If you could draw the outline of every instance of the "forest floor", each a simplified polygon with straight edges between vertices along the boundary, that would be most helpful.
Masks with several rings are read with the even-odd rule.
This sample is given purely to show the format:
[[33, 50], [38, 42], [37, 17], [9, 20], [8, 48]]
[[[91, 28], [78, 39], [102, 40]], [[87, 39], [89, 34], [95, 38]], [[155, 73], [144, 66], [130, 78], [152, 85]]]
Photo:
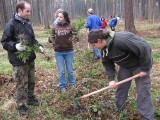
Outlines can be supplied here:
[[[33, 112], [30, 116], [23, 117], [19, 116], [16, 110], [15, 95], [15, 82], [12, 76], [12, 68], [7, 61], [6, 51], [2, 50], [1, 46], [0, 59], [2, 61], [0, 64], [0, 119], [5, 120], [13, 119], [46, 120], [50, 119], [53, 120], [111, 120], [140, 120], [140, 115], [136, 109], [136, 94], [135, 85], [133, 81], [132, 86], [129, 92], [129, 96], [126, 102], [126, 108], [128, 115], [124, 115], [120, 112], [115, 112], [113, 108], [114, 108], [114, 96], [115, 90], [107, 90], [98, 94], [88, 97], [79, 101], [80, 107], [75, 104], [74, 97], [78, 97], [101, 88], [108, 86], [108, 83], [104, 69], [101, 63], [94, 60], [91, 52], [88, 48], [86, 32], [85, 30], [81, 30], [79, 35], [80, 41], [75, 43], [74, 44], [75, 55], [74, 64], [74, 70], [76, 81], [76, 85], [73, 89], [68, 87], [66, 92], [64, 94], [60, 92], [59, 88], [57, 86], [57, 69], [55, 61], [54, 56], [52, 45], [47, 42], [49, 34], [49, 30], [44, 30], [42, 26], [34, 26], [36, 37], [43, 45], [46, 50], [47, 54], [54, 59], [48, 60], [44, 56], [38, 52], [36, 62], [36, 82], [35, 93], [40, 101], [41, 101], [41, 105], [38, 107], [34, 107], [30, 106]], [[151, 73], [152, 86], [151, 89], [152, 98], [155, 111], [155, 119], [158, 120], [160, 117], [160, 78], [159, 80], [160, 72], [160, 23], [155, 23], [144, 21], [137, 21], [135, 23], [137, 31], [139, 36], [145, 38], [149, 42], [153, 49], [153, 58], [154, 62]], [[117, 31], [124, 31], [124, 25], [122, 21], [117, 27]]]

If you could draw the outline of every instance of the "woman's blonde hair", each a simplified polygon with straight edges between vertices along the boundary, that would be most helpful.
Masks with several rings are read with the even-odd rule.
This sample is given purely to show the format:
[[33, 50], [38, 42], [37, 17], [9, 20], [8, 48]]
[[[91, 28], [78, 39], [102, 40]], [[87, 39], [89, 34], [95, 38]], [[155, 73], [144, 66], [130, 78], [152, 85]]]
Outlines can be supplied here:
[[63, 9], [57, 9], [57, 11], [55, 13], [55, 18], [59, 17], [58, 16], [58, 13], [63, 11]]

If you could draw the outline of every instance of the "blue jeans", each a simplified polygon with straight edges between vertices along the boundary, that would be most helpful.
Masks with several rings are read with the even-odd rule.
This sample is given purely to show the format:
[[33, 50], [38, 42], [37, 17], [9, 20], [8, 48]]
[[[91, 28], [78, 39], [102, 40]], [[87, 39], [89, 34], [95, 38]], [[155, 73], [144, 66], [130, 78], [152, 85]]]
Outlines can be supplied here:
[[65, 88], [67, 85], [67, 83], [65, 75], [65, 66], [68, 74], [68, 77], [69, 85], [72, 86], [76, 83], [75, 82], [73, 70], [73, 65], [72, 67], [74, 53], [73, 51], [69, 51], [67, 52], [55, 52], [55, 56], [58, 68], [58, 75], [59, 87], [61, 88]]
[[97, 48], [93, 48], [93, 52], [95, 60], [96, 59], [101, 59], [101, 53], [99, 49]]

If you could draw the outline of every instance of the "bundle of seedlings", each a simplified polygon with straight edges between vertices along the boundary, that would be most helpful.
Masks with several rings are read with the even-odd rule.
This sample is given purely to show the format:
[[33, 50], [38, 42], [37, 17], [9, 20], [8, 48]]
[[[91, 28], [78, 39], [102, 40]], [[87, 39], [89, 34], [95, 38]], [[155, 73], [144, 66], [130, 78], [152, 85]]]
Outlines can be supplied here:
[[33, 52], [39, 52], [40, 50], [39, 51], [39, 46], [35, 44], [31, 45], [29, 45], [27, 38], [24, 34], [20, 34], [19, 36], [18, 34], [19, 43], [20, 41], [21, 45], [27, 46], [26, 47], [24, 51], [17, 51], [16, 53], [18, 58], [22, 60], [23, 63], [27, 63], [26, 62], [29, 58], [30, 54]]

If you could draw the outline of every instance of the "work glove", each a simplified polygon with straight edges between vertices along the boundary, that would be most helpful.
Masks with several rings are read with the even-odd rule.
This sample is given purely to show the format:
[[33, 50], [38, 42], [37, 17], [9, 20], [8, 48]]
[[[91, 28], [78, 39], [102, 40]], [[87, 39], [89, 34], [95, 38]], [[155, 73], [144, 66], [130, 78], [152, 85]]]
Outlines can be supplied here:
[[18, 51], [22, 51], [26, 50], [26, 46], [21, 44], [22, 43], [17, 43], [15, 46]]
[[44, 53], [45, 51], [43, 47], [41, 45], [39, 48], [41, 53]]

